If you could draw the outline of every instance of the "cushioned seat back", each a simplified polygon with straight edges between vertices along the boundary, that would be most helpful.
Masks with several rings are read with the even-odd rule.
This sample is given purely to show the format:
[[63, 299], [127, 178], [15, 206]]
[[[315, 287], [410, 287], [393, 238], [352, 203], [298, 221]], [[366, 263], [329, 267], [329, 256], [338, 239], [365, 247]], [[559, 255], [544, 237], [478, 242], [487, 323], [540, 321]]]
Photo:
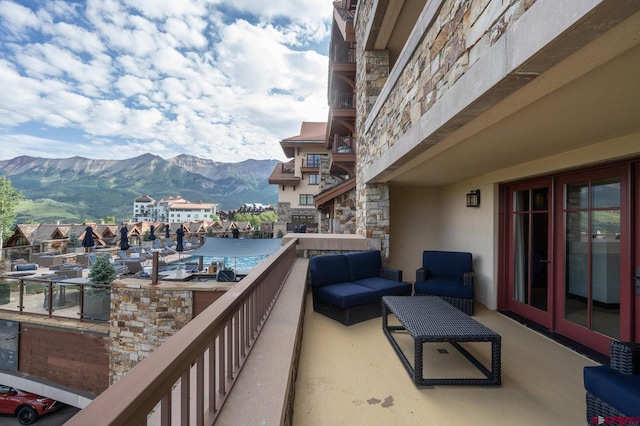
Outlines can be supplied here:
[[351, 253], [346, 255], [349, 266], [349, 276], [351, 281], [355, 281], [366, 278], [377, 277], [380, 275], [381, 263], [381, 259], [380, 252], [376, 250], [370, 251], [355, 253]]
[[458, 279], [462, 283], [463, 281], [463, 273], [473, 271], [472, 262], [472, 257], [471, 253], [463, 252], [433, 251], [423, 251], [423, 267], [428, 269], [429, 277], [445, 277]]
[[313, 287], [321, 287], [327, 285], [348, 282], [350, 281], [349, 274], [349, 269], [346, 257], [343, 255], [326, 255], [322, 256], [317, 256], [310, 259], [310, 269], [312, 284]]

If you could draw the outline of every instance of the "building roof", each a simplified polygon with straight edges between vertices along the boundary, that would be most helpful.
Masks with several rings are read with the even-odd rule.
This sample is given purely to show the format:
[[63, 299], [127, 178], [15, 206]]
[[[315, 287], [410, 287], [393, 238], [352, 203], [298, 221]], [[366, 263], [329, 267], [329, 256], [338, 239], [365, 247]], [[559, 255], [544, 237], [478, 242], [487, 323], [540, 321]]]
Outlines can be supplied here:
[[134, 202], [138, 202], [145, 203], [153, 202], [156, 201], [147, 195], [145, 194], [135, 199]]
[[176, 202], [173, 202], [169, 203], [169, 208], [176, 208], [182, 210], [195, 210], [208, 209], [212, 209], [213, 204], [209, 203], [198, 203], [182, 202], [174, 203]]
[[288, 158], [291, 158], [295, 156], [295, 147], [311, 147], [325, 150], [327, 122], [302, 122], [300, 133], [301, 134], [284, 139], [280, 143], [283, 151]]
[[268, 184], [296, 185], [300, 182], [301, 178], [295, 175], [295, 166], [294, 160], [284, 163], [277, 163], [268, 180]]

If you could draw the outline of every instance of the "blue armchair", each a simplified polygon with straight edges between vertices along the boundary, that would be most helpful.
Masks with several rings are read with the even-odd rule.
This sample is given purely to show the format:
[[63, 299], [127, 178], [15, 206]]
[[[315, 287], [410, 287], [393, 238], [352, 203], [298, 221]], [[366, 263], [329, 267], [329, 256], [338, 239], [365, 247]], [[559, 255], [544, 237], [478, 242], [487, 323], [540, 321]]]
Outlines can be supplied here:
[[465, 252], [435, 251], [423, 251], [423, 266], [416, 271], [416, 282], [414, 288], [415, 295], [431, 295], [438, 296], [469, 315], [473, 315], [474, 307], [474, 275], [472, 263], [472, 254]]

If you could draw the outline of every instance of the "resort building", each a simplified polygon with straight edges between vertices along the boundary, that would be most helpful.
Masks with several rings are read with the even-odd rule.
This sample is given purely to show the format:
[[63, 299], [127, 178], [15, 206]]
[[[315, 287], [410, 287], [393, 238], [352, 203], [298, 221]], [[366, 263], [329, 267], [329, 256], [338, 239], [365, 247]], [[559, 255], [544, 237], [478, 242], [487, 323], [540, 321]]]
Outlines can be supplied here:
[[637, 279], [640, 262], [640, 86], [638, 75], [640, 60], [640, 1], [429, 1], [397, 2], [360, 0], [356, 16], [357, 68], [357, 233], [380, 239], [382, 249], [393, 266], [410, 272], [420, 265], [424, 249], [472, 252], [476, 279], [475, 300], [492, 309], [510, 311], [556, 333], [608, 355], [610, 340], [640, 341], [640, 293]]
[[179, 196], [175, 197], [170, 197], [157, 201], [145, 194], [135, 199], [133, 206], [133, 222], [143, 221], [152, 222], [186, 222], [208, 220], [217, 213], [217, 204], [207, 203], [193, 203]]
[[[633, 0], [449, 0], [359, 0], [334, 2], [334, 27], [346, 43], [352, 24], [356, 41], [354, 130], [329, 123], [303, 123], [300, 134], [280, 142], [290, 162], [278, 165], [268, 182], [279, 185], [278, 215], [287, 226], [316, 221], [323, 232], [327, 214], [346, 218], [321, 185], [326, 164], [327, 176], [355, 177], [352, 235], [344, 228], [329, 234], [285, 234], [280, 249], [222, 295], [207, 295], [204, 283], [196, 282], [188, 293], [184, 283], [119, 282], [113, 286], [109, 322], [97, 331], [74, 333], [94, 340], [90, 346], [73, 342], [71, 348], [90, 349], [70, 361], [59, 357], [61, 336], [48, 332], [50, 325], [17, 331], [21, 349], [41, 348], [34, 361], [18, 371], [83, 390], [80, 375], [65, 384], [64, 368], [87, 371], [85, 358], [110, 367], [110, 378], [101, 370], [94, 383], [107, 388], [67, 424], [83, 426], [99, 418], [106, 424], [338, 424], [559, 424], [638, 423], [636, 413], [610, 416], [601, 410], [589, 416], [585, 406], [584, 368], [609, 362], [610, 341], [640, 342], [640, 119], [640, 79], [640, 2]], [[308, 266], [318, 255], [349, 253], [354, 260], [370, 249], [381, 249], [382, 265], [404, 272], [403, 281], [413, 281], [425, 250], [465, 252], [473, 254], [475, 317], [483, 332], [456, 329], [421, 355], [411, 334], [436, 332], [403, 329], [378, 318], [346, 326], [314, 310]], [[472, 357], [477, 368], [490, 362], [505, 379], [496, 387], [436, 385], [437, 389], [420, 388], [406, 365], [412, 362], [421, 373], [465, 372]], [[472, 319], [442, 302], [436, 315], [424, 328], [452, 330], [461, 317], [464, 329]], [[357, 167], [331, 166], [335, 141], [354, 136]], [[450, 341], [449, 336], [486, 335], [486, 326], [500, 344], [482, 352], [480, 342]], [[402, 341], [391, 347], [379, 325], [396, 329]], [[638, 396], [634, 386], [616, 393], [620, 400]], [[180, 302], [167, 313], [168, 297]], [[546, 337], [560, 338], [580, 353]], [[630, 385], [638, 374], [620, 375]], [[330, 118], [350, 108], [332, 108]], [[138, 343], [162, 333], [151, 345]], [[48, 336], [53, 346], [41, 344]]]
[[329, 109], [325, 145], [330, 152], [330, 156], [321, 176], [320, 191], [314, 199], [314, 204], [323, 217], [321, 232], [355, 234], [356, 164], [356, 109], [357, 105], [356, 86], [356, 43], [354, 22], [357, 1], [345, 0], [332, 3], [334, 7], [332, 22], [329, 57], [328, 103]]
[[269, 179], [269, 184], [278, 185], [278, 202], [277, 209], [278, 223], [275, 228], [276, 233], [279, 229], [283, 233], [297, 231], [304, 223], [308, 230], [316, 229], [321, 219], [320, 213], [314, 204], [314, 196], [320, 192], [320, 186], [323, 164], [328, 166], [329, 152], [325, 145], [327, 123], [321, 122], [302, 122], [300, 134], [283, 140], [280, 143], [284, 153], [291, 161], [277, 164]]

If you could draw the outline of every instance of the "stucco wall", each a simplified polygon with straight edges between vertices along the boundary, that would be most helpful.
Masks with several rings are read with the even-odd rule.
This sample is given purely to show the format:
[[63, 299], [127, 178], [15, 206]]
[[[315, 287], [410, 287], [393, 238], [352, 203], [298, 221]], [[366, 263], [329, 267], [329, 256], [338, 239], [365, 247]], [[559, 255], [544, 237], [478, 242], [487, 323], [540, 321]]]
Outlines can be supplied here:
[[[415, 278], [414, 272], [421, 261], [421, 252], [426, 249], [468, 251], [474, 253], [474, 267], [476, 274], [476, 300], [492, 309], [497, 308], [497, 288], [498, 194], [499, 183], [521, 179], [530, 176], [548, 174], [591, 164], [594, 158], [613, 160], [636, 156], [640, 142], [640, 133], [617, 139], [499, 170], [487, 175], [451, 185], [436, 188], [416, 187], [391, 187], [391, 217], [390, 266], [404, 270], [404, 280], [413, 282]], [[473, 189], [481, 189], [481, 206], [477, 208], [467, 208], [465, 194]]]

